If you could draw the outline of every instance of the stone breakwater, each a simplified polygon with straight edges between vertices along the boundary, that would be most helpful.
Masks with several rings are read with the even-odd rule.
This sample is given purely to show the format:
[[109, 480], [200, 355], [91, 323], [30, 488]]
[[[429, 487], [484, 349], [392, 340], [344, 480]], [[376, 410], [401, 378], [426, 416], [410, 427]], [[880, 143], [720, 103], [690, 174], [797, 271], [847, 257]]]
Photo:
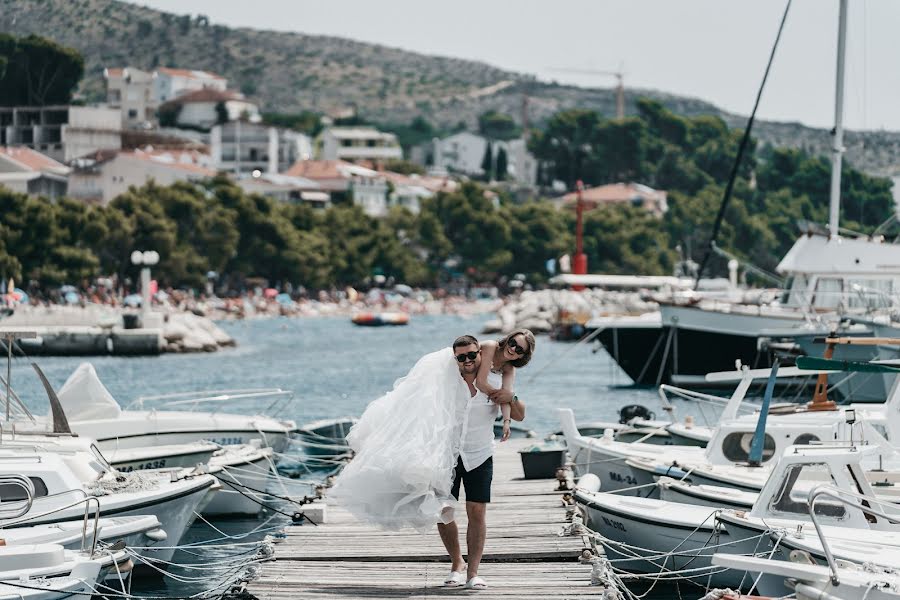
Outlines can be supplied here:
[[222, 347], [235, 345], [235, 341], [210, 319], [187, 312], [163, 311], [137, 312], [99, 305], [77, 306], [52, 306], [18, 306], [11, 315], [0, 319], [0, 331], [31, 332], [37, 337], [21, 337], [17, 343], [25, 353], [31, 355], [82, 356], [111, 355], [152, 355], [164, 352], [212, 352]]
[[575, 326], [583, 327], [591, 318], [609, 315], [643, 314], [657, 309], [658, 304], [644, 300], [639, 292], [628, 292], [588, 289], [581, 291], [547, 289], [535, 291], [526, 291], [515, 297], [509, 298], [505, 304], [497, 310], [497, 317], [485, 323], [483, 333], [501, 333], [520, 328], [527, 328], [536, 333], [550, 333]]

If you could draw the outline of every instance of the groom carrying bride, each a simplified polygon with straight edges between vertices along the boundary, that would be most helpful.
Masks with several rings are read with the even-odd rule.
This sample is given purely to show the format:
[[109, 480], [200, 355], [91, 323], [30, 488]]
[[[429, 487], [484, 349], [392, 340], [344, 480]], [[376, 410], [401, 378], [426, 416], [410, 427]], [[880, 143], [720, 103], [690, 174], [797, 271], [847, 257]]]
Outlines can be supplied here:
[[463, 395], [457, 399], [457, 429], [454, 433], [454, 450], [458, 457], [451, 494], [458, 500], [461, 483], [466, 495], [467, 533], [466, 537], [468, 565], [463, 561], [456, 522], [438, 523], [438, 529], [443, 543], [452, 561], [451, 571], [444, 584], [448, 587], [466, 586], [471, 589], [487, 589], [487, 583], [477, 575], [486, 539], [486, 507], [490, 501], [493, 464], [494, 422], [498, 413], [498, 404], [511, 403], [511, 419], [522, 421], [525, 415], [525, 406], [510, 390], [499, 388], [486, 395], [475, 387], [475, 381], [482, 362], [480, 346], [474, 336], [464, 335], [454, 341], [452, 348], [464, 383]]
[[[359, 519], [388, 530], [412, 528], [425, 533], [439, 522], [440, 534], [452, 561], [452, 571], [444, 584], [484, 590], [488, 585], [476, 574], [484, 548], [486, 504], [490, 501], [494, 420], [501, 404], [512, 419], [523, 420], [525, 408], [512, 392], [515, 369], [528, 363], [535, 348], [534, 336], [529, 330], [518, 330], [497, 341], [488, 341], [481, 345], [471, 336], [461, 336], [452, 346], [423, 356], [406, 375], [395, 382], [393, 389], [371, 403], [346, 438], [356, 455], [339, 475], [327, 496]], [[462, 559], [454, 515], [461, 485], [465, 491], [468, 522], [468, 569]]]

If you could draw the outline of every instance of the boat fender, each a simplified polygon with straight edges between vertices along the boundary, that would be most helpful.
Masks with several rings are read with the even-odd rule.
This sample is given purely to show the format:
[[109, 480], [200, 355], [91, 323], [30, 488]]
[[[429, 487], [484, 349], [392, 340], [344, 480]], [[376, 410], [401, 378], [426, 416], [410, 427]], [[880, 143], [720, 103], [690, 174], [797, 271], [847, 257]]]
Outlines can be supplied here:
[[594, 493], [599, 491], [601, 487], [601, 482], [598, 476], [592, 473], [587, 473], [579, 478], [576, 489], [579, 490]]
[[168, 537], [167, 532], [161, 528], [157, 528], [146, 532], [143, 534], [148, 538], [155, 541], [165, 541]]

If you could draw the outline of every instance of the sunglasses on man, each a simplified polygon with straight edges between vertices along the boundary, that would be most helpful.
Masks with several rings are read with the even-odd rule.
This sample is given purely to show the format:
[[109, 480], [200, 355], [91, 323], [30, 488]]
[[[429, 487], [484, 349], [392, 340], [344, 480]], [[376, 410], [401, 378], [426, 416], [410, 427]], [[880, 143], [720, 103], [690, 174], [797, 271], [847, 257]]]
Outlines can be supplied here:
[[475, 360], [480, 350], [478, 351], [472, 351], [455, 355], [457, 361], [461, 363], [465, 362], [467, 360]]

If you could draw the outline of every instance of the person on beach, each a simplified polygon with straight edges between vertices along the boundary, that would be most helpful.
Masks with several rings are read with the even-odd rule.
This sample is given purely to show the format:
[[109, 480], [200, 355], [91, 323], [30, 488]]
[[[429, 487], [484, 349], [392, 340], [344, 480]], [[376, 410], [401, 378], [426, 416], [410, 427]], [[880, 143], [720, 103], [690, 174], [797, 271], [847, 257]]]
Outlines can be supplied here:
[[454, 436], [456, 441], [454, 448], [457, 458], [452, 491], [453, 497], [458, 500], [461, 483], [466, 492], [466, 511], [468, 522], [466, 539], [468, 564], [463, 561], [459, 540], [458, 527], [452, 518], [453, 508], [446, 509], [438, 529], [443, 543], [451, 559], [451, 571], [444, 583], [446, 587], [458, 587], [464, 584], [467, 589], [487, 589], [487, 583], [478, 574], [486, 537], [486, 508], [490, 500], [493, 469], [493, 428], [499, 405], [503, 418], [503, 441], [509, 438], [509, 418], [521, 421], [525, 418], [525, 406], [513, 392], [514, 369], [528, 363], [535, 348], [534, 336], [529, 330], [517, 330], [498, 341], [488, 341], [480, 345], [473, 336], [462, 336], [453, 343], [453, 350], [465, 388], [465, 396], [458, 406], [458, 429]]

